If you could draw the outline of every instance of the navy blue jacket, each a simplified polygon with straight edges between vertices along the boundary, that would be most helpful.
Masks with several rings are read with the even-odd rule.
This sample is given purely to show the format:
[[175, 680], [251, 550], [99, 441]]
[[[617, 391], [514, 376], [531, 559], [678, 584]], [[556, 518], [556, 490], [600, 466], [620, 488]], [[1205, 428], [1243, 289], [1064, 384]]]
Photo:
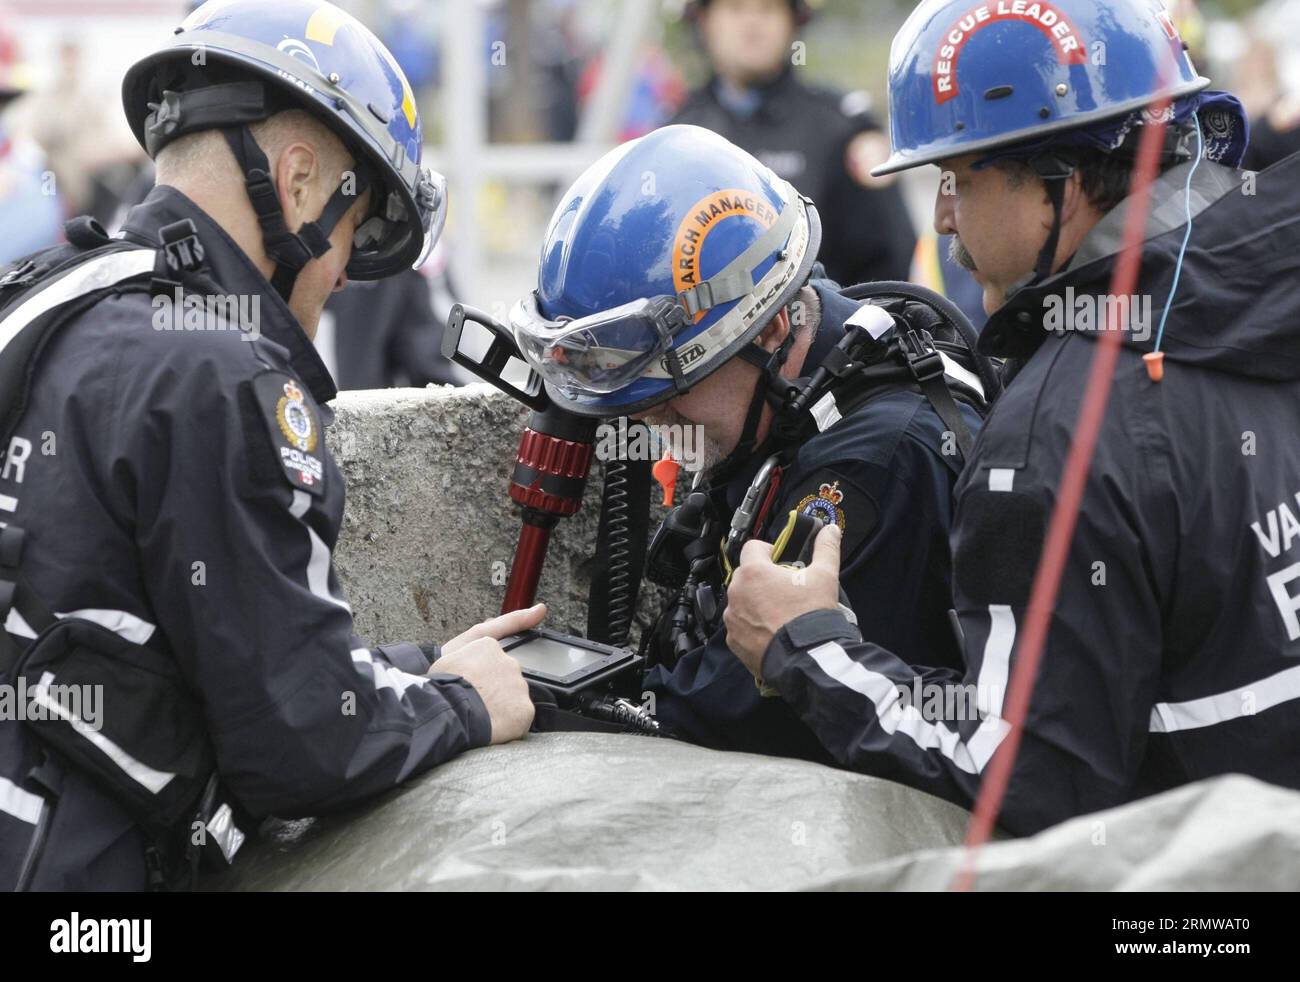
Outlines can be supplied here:
[[[1153, 383], [1143, 363], [1176, 278], [1186, 229], [1188, 163], [1168, 172], [1155, 184], [1137, 294], [1153, 299], [1150, 319], [1135, 317], [1126, 335], [1002, 813], [1002, 824], [1018, 835], [1193, 781], [1233, 772], [1300, 789], [1300, 287], [1300, 155], [1261, 174], [1254, 188], [1229, 168], [1203, 161], [1191, 186], [1194, 224], [1164, 339], [1165, 379]], [[955, 602], [965, 637], [962, 668], [934, 671], [924, 652], [906, 654], [866, 623], [855, 629], [837, 612], [813, 612], [786, 625], [764, 653], [763, 672], [844, 766], [909, 784], [960, 803], [970, 803], [1009, 729], [1002, 715], [1035, 572], [1095, 352], [1097, 312], [1103, 312], [1128, 210], [1121, 205], [1090, 232], [1068, 269], [1037, 287], [1021, 289], [993, 316], [980, 340], [985, 352], [1010, 358], [1015, 375], [989, 419], [961, 481], [953, 537]], [[1065, 299], [1074, 313], [1073, 331], [1059, 317]]]
[[[335, 387], [305, 332], [254, 265], [210, 218], [175, 189], [159, 188], [131, 212], [124, 229], [128, 239], [154, 248], [160, 228], [187, 217], [195, 222], [215, 280], [226, 292], [257, 297], [259, 338], [236, 331], [160, 331], [148, 293], [111, 296], [78, 316], [57, 334], [38, 364], [32, 394], [0, 475], [2, 517], [27, 531], [26, 572], [45, 604], [59, 614], [83, 616], [172, 658], [200, 703], [222, 777], [235, 797], [254, 815], [302, 816], [347, 806], [490, 739], [490, 721], [480, 696], [460, 678], [426, 674], [433, 651], [410, 644], [370, 648], [353, 635], [353, 618], [330, 562], [344, 512], [344, 482], [322, 437]], [[122, 809], [79, 774], [69, 772], [33, 887], [39, 889], [139, 889], [146, 883], [142, 835]], [[40, 753], [24, 723], [0, 721], [0, 889], [13, 884], [31, 838], [37, 800], [23, 785]], [[20, 645], [31, 641], [31, 629], [12, 611], [5, 627]]]
[[[948, 536], [952, 521], [951, 499], [962, 462], [950, 439], [945, 441], [945, 425], [924, 396], [912, 391], [896, 391], [871, 400], [801, 446], [782, 479], [778, 502], [760, 536], [771, 542], [793, 510], [820, 512], [825, 517], [844, 518], [842, 585], [858, 618], [871, 636], [888, 637], [891, 645], [939, 667], [958, 664], [959, 652], [949, 619], [951, 569]], [[782, 699], [761, 697], [752, 675], [726, 646], [725, 628], [720, 627], [708, 644], [685, 655], [671, 671], [654, 668], [647, 679], [661, 726], [674, 735], [717, 748], [830, 760], [831, 754]], [[816, 288], [824, 312], [802, 373], [808, 376], [844, 335], [843, 324], [860, 306], [823, 287]], [[717, 491], [729, 519], [767, 453], [760, 449], [752, 463]], [[982, 423], [974, 410], [962, 405], [971, 432], [977, 434]]]

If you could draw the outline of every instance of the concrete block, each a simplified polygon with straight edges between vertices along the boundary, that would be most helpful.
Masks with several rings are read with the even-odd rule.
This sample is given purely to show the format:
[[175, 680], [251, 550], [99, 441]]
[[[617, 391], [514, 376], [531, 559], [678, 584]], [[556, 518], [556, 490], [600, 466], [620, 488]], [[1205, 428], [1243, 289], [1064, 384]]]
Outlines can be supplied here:
[[[343, 472], [347, 486], [347, 507], [334, 561], [353, 610], [358, 633], [371, 643], [444, 641], [477, 622], [498, 614], [520, 527], [519, 509], [508, 497], [508, 485], [528, 411], [486, 384], [463, 388], [437, 387], [342, 393], [333, 404], [337, 419], [327, 430], [327, 441]], [[568, 633], [585, 634], [589, 564], [595, 544], [604, 467], [594, 464], [583, 509], [556, 529], [538, 596], [552, 608], [546, 625]]]

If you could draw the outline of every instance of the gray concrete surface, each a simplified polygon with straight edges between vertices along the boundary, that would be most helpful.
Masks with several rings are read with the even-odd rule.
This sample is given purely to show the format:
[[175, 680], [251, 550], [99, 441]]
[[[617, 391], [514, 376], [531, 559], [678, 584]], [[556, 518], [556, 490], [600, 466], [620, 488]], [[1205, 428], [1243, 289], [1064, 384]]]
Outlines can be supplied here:
[[[480, 620], [498, 613], [520, 526], [519, 509], [508, 499], [508, 485], [527, 410], [483, 384], [460, 389], [446, 387], [342, 393], [334, 403], [336, 418], [326, 437], [344, 473], [348, 495], [343, 527], [335, 558], [337, 570], [354, 611], [358, 633], [373, 643], [446, 640]], [[538, 596], [552, 607], [547, 625], [565, 632], [585, 633], [588, 578], [586, 565], [594, 549], [603, 471], [598, 462], [593, 468], [583, 511], [557, 528]]]

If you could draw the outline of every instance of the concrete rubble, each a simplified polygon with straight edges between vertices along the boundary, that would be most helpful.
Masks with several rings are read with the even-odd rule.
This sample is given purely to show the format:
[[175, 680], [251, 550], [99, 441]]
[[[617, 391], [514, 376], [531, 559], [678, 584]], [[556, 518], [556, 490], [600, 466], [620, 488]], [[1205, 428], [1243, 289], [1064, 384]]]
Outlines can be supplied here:
[[[456, 389], [451, 387], [342, 393], [333, 405], [337, 416], [326, 437], [347, 481], [347, 508], [335, 558], [337, 570], [355, 614], [357, 632], [372, 643], [444, 641], [499, 610], [520, 527], [519, 509], [508, 497], [509, 481], [528, 411], [485, 384]], [[576, 517], [562, 521], [555, 533], [538, 596], [552, 608], [546, 626], [569, 633], [585, 634], [588, 567], [595, 541], [604, 468], [598, 462], [593, 466], [585, 506]]]

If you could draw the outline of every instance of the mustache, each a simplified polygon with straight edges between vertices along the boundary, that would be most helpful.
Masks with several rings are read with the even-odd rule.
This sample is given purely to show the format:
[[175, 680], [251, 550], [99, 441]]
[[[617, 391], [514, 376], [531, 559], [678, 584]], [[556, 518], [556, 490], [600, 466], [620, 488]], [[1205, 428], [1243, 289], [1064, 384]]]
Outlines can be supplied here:
[[952, 262], [972, 273], [978, 272], [978, 267], [973, 258], [958, 236], [954, 235], [950, 241], [949, 250], [949, 257]]

